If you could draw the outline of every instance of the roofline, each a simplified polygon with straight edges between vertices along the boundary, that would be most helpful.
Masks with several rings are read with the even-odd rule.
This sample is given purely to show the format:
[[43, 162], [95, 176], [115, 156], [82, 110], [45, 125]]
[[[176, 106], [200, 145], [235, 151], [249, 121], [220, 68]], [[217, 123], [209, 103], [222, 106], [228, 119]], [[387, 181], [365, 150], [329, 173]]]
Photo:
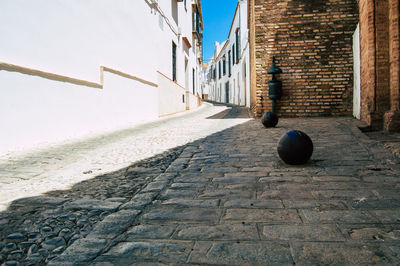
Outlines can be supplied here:
[[231, 33], [234, 21], [235, 21], [235, 18], [240, 4], [240, 0], [237, 2], [237, 3], [234, 15], [232, 21], [230, 29], [228, 35], [228, 40]]
[[221, 49], [218, 55], [215, 60], [216, 61], [218, 61], [223, 51], [225, 51], [225, 49], [227, 46], [229, 42], [229, 40], [226, 40], [224, 45]]
[[202, 11], [201, 4], [201, 0], [196, 0], [195, 2], [197, 3], [195, 4], [197, 7], [199, 13], [201, 25], [201, 30], [204, 30], [203, 20]]

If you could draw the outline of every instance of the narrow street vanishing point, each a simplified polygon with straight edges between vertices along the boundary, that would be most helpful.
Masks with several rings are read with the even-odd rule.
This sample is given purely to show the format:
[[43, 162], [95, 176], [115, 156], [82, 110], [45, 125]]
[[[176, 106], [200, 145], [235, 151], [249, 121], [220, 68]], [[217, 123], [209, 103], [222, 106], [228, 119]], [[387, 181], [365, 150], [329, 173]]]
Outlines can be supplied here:
[[[349, 117], [280, 119], [277, 128], [264, 128], [258, 119], [251, 118], [246, 108], [232, 107], [210, 115], [204, 119], [212, 121], [214, 126], [227, 121], [241, 121], [235, 125], [145, 159], [140, 160], [126, 167], [85, 180], [68, 189], [51, 191], [38, 196], [14, 200], [7, 209], [0, 213], [0, 263], [6, 265], [33, 265], [37, 264], [64, 265], [245, 265], [377, 264], [400, 265], [400, 162], [380, 143], [367, 137], [355, 125], [355, 119]], [[308, 164], [298, 166], [285, 165], [279, 158], [275, 149], [284, 132], [295, 129], [306, 132], [314, 142], [314, 152]], [[217, 107], [208, 104], [202, 112]]]

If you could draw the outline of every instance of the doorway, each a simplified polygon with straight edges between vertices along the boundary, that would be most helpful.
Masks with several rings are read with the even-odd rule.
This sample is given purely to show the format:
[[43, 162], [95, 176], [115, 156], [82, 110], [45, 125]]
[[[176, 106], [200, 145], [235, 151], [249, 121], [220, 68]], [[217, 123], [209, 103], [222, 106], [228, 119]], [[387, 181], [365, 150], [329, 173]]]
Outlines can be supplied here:
[[229, 103], [229, 82], [226, 82], [225, 87], [225, 103]]
[[361, 83], [360, 56], [360, 42], [359, 27], [359, 23], [353, 35], [353, 116], [357, 118], [358, 119], [360, 119], [361, 107]]

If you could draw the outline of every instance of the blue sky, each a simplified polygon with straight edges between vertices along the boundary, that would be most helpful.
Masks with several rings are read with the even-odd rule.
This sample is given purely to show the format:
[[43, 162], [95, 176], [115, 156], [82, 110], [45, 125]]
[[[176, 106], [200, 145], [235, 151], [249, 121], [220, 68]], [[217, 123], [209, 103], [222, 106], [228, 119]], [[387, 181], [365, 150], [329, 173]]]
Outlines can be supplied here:
[[203, 57], [204, 62], [208, 62], [214, 51], [214, 42], [217, 41], [221, 43], [227, 39], [229, 31], [235, 10], [238, 0], [201, 0], [202, 12], [204, 25], [203, 38]]

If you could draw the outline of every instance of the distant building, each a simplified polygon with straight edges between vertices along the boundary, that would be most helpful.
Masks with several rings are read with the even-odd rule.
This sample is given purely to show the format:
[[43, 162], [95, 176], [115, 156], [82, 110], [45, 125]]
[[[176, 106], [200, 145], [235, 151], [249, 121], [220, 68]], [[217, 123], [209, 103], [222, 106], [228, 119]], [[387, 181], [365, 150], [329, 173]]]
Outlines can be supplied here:
[[28, 148], [45, 142], [49, 143], [123, 128], [163, 116], [195, 108], [201, 103], [202, 43], [203, 20], [200, 0], [153, 0], [115, 1], [43, 0], [40, 5], [34, 1], [29, 1], [21, 5], [20, 1], [4, 0], [0, 2], [1, 15], [0, 20], [0, 123], [2, 127], [0, 141], [0, 153], [20, 148]]
[[208, 63], [204, 63], [203, 61], [202, 68], [202, 72], [200, 80], [201, 80], [201, 93], [202, 99], [208, 99], [209, 90], [207, 74], [208, 73], [207, 68], [208, 70]]
[[217, 41], [215, 44], [214, 57], [210, 60], [209, 65], [208, 72], [210, 92], [209, 98], [215, 101], [250, 107], [250, 81], [248, 76], [249, 70], [249, 51], [248, 38], [247, 15], [247, 0], [239, 0], [237, 5], [230, 29], [228, 35], [228, 39], [220, 45]]

